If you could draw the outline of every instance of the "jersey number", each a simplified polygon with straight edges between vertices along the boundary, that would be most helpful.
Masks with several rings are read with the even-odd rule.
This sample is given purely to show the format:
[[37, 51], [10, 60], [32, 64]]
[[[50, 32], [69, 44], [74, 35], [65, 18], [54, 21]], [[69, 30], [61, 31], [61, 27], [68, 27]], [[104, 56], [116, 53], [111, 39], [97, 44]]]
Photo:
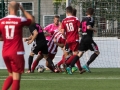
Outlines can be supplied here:
[[15, 27], [14, 25], [6, 25], [5, 27], [6, 35], [6, 39], [13, 39], [14, 35]]
[[87, 29], [86, 22], [82, 22], [82, 31], [85, 32], [86, 32]]
[[68, 33], [69, 32], [74, 31], [73, 23], [68, 23], [66, 24], [67, 28]]

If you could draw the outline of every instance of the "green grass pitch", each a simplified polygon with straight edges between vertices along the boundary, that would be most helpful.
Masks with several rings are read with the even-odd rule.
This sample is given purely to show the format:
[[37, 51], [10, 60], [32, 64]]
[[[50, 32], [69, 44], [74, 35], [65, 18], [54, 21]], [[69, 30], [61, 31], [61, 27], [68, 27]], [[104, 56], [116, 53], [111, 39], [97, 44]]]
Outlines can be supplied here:
[[[43, 73], [38, 73], [37, 71], [34, 73], [26, 74], [25, 72], [22, 76], [21, 85], [21, 89], [19, 90], [120, 90], [120, 69], [118, 68], [101, 68], [93, 69], [93, 68], [91, 69], [92, 73], [84, 72], [86, 73], [80, 74], [77, 72], [73, 73], [73, 75], [64, 74], [60, 73], [50, 73], [50, 71], [46, 71]], [[2, 90], [1, 89], [3, 82], [7, 75], [8, 75], [6, 70], [2, 70], [1, 68], [0, 73], [0, 90]]]

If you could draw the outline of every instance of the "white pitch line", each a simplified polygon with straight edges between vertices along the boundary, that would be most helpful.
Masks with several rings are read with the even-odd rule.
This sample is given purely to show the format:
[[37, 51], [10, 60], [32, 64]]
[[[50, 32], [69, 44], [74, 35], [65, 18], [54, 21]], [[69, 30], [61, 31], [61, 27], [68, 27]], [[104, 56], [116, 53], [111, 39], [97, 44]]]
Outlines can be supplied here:
[[[51, 79], [41, 78], [35, 79], [34, 78], [32, 79], [27, 78], [29, 79], [25, 78], [27, 79], [21, 79], [24, 80], [29, 80], [27, 81], [34, 80], [32, 81], [36, 80], [34, 81], [39, 80], [84, 80], [82, 79], [87, 80], [96, 80], [94, 79], [98, 80], [102, 79], [107, 80], [111, 80], [115, 79], [119, 80], [120, 78], [118, 77], [107, 77], [109, 78], [101, 77], [97, 77], [91, 78], [93, 77], [85, 78], [74, 78], [70, 77], [72, 78], [49, 78]], [[6, 80], [4, 79], [0, 79], [1, 80]]]

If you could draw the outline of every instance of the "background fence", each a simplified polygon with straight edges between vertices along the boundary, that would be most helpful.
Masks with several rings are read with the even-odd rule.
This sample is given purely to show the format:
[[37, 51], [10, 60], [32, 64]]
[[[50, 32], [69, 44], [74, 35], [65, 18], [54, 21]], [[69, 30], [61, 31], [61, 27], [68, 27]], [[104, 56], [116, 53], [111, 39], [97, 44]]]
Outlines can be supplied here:
[[[100, 55], [91, 66], [94, 67], [120, 67], [120, 63], [119, 59], [120, 53], [120, 48], [119, 43], [120, 45], [120, 40], [118, 39], [120, 36], [120, 0], [69, 0], [70, 2], [69, 4], [75, 8], [77, 9], [77, 16], [81, 21], [82, 19], [82, 18], [86, 16], [85, 13], [87, 9], [87, 8], [92, 7], [95, 9], [94, 20], [95, 18], [95, 28], [97, 29], [97, 33], [94, 34], [95, 38], [94, 39], [97, 43], [100, 50]], [[35, 16], [36, 20], [36, 22], [40, 23], [41, 26], [44, 27], [50, 23], [53, 23], [53, 16], [57, 14], [58, 15], [60, 15], [60, 20], [62, 21], [63, 17], [64, 19], [65, 17], [66, 0], [17, 0], [15, 1], [19, 1], [22, 6], [30, 13]], [[7, 14], [7, 4], [8, 4], [10, 0], [1, 0], [0, 7], [0, 15], [8, 15]], [[90, 51], [89, 51], [85, 53], [86, 54], [82, 57], [81, 62], [83, 64], [85, 64], [92, 52]], [[30, 35], [29, 31], [27, 27], [24, 27], [23, 34], [24, 37], [28, 37]], [[61, 59], [62, 52], [59, 48], [59, 51], [55, 59], [55, 61], [57, 61]], [[27, 62], [27, 59], [29, 55], [30, 47], [28, 47], [25, 43], [25, 49], [28, 53], [25, 57]], [[19, 16], [22, 16], [22, 14], [20, 10], [18, 13]], [[5, 12], [6, 13], [2, 14], [1, 14], [4, 10]], [[3, 1], [4, 1], [5, 5], [3, 4], [2, 6]], [[3, 16], [0, 16], [1, 17]]]
[[[28, 0], [16, 0], [19, 1], [22, 6], [30, 13], [34, 15], [35, 15], [36, 19], [37, 22], [41, 24], [41, 26], [46, 27], [44, 26], [48, 25], [48, 24], [53, 22], [53, 16], [57, 14], [58, 15], [60, 15], [60, 20], [61, 22], [64, 17], [65, 19], [65, 15], [66, 1], [70, 1], [70, 5], [77, 9], [77, 17], [81, 20], [85, 15], [85, 11], [86, 13], [87, 8], [92, 7], [95, 9], [95, 15], [94, 13], [95, 22], [95, 26], [98, 31], [95, 35], [95, 36], [102, 37], [100, 36], [109, 37], [119, 37], [120, 35], [120, 4], [120, 0]], [[7, 15], [8, 11], [7, 10], [8, 4], [10, 0], [0, 0], [1, 1], [0, 6], [0, 18], [5, 15]], [[24, 37], [28, 36], [29, 30], [28, 32], [27, 27], [24, 32]], [[22, 16], [22, 14], [19, 10], [18, 15]]]

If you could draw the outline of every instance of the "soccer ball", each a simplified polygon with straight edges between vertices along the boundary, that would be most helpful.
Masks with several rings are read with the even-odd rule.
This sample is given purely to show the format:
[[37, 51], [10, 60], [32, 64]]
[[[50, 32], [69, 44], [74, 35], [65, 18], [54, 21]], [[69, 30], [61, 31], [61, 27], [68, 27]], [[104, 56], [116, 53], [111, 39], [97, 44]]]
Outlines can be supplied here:
[[39, 73], [43, 73], [45, 71], [45, 67], [42, 65], [38, 65], [37, 70]]

